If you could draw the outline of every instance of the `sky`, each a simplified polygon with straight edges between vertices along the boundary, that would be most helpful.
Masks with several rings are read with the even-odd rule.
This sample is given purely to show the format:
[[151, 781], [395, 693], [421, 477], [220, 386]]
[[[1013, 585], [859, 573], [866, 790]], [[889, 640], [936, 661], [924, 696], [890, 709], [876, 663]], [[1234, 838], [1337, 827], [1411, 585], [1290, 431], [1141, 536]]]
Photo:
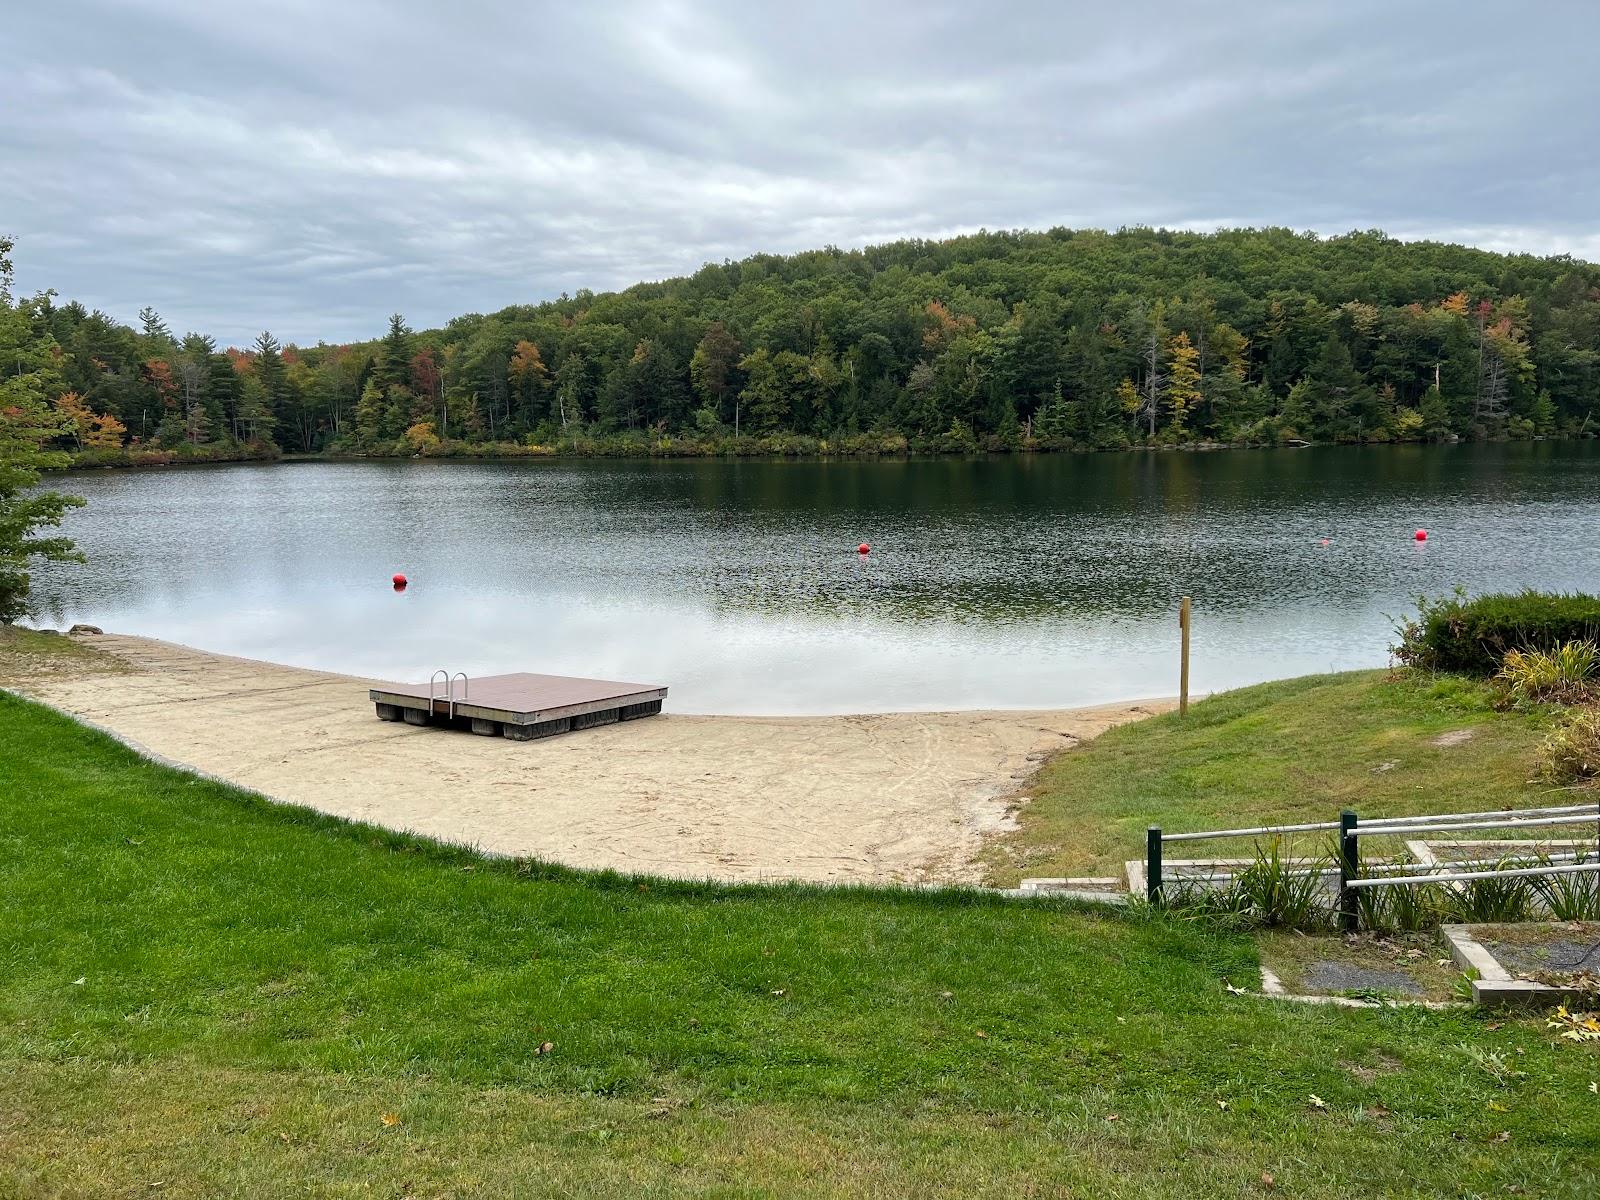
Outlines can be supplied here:
[[18, 290], [49, 288], [130, 323], [149, 304], [179, 333], [196, 329], [241, 346], [264, 328], [299, 344], [377, 337], [394, 310], [422, 329], [458, 315], [691, 272], [705, 261], [999, 228], [1274, 225], [1336, 233], [1367, 227], [1500, 249], [1600, 258], [1600, 112], [1592, 97], [1600, 5], [1590, 0], [1490, 3], [1474, 0], [1102, 0], [847, 2], [516, 3], [499, 0], [52, 0], [7, 6], [0, 37], [0, 233], [15, 235]]

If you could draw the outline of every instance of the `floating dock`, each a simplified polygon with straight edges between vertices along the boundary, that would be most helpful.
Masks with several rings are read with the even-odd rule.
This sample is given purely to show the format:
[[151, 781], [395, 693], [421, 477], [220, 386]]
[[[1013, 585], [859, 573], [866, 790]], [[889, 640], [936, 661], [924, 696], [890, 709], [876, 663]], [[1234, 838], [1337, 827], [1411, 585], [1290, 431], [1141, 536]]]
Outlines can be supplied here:
[[440, 670], [426, 686], [390, 684], [370, 688], [369, 695], [381, 720], [467, 729], [477, 734], [523, 741], [660, 714], [668, 688], [664, 686], [526, 673], [516, 673], [469, 679], [463, 672], [451, 676]]

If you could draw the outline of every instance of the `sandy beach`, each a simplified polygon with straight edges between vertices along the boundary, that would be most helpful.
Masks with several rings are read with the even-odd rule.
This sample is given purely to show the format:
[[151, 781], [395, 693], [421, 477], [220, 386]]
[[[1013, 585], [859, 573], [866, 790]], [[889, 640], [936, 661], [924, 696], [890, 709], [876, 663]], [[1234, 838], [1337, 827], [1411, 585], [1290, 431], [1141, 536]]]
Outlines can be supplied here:
[[1042, 759], [1112, 727], [1169, 708], [1167, 701], [1144, 701], [1073, 710], [922, 713], [808, 717], [679, 716], [665, 715], [526, 743], [378, 721], [365, 691], [374, 681], [234, 658], [135, 636], [75, 637], [93, 650], [68, 670], [11, 666], [9, 685], [115, 732], [154, 753], [286, 802], [515, 856], [532, 856], [573, 866], [748, 881], [783, 878], [881, 883], [978, 880], [974, 857], [986, 835], [1009, 827], [1014, 796]]

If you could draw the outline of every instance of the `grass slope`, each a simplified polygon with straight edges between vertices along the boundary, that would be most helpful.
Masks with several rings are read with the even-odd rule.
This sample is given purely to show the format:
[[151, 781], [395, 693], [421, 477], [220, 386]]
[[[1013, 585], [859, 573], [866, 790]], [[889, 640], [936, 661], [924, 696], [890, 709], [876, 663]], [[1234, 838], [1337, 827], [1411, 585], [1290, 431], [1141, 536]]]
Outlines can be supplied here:
[[[1456, 676], [1415, 676], [1409, 673], [1355, 672], [1293, 679], [1225, 692], [1193, 706], [1186, 717], [1169, 714], [1116, 729], [1046, 765], [1019, 815], [1019, 830], [992, 846], [987, 859], [996, 882], [1010, 883], [1024, 876], [1066, 876], [1119, 871], [1124, 860], [1143, 857], [1146, 825], [1159, 824], [1168, 832], [1336, 820], [1342, 807], [1353, 807], [1362, 817], [1489, 809], [1551, 802], [1542, 786], [1532, 781], [1537, 747], [1550, 730], [1549, 714], [1495, 711], [1489, 686]], [[1185, 855], [1250, 854], [1248, 842], [1215, 842], [1180, 848]], [[1436, 738], [1465, 730], [1471, 737], [1441, 746]], [[1313, 837], [1305, 848], [1320, 853], [1329, 847]]]
[[1538, 1021], [1489, 1024], [1464, 1013], [1322, 1011], [1227, 994], [1223, 979], [1252, 980], [1249, 942], [1174, 922], [961, 895], [694, 886], [503, 863], [268, 803], [146, 762], [111, 741], [36, 706], [0, 696], [0, 1194], [268, 1194], [889, 1195], [894, 1194], [1163, 1196], [1241, 1194], [1267, 1186], [1300, 1196], [1485, 1194], [1516, 1186], [1544, 1196], [1587, 1195], [1599, 1162], [1600, 1099], [1589, 1092], [1600, 1056], [1555, 1042]]

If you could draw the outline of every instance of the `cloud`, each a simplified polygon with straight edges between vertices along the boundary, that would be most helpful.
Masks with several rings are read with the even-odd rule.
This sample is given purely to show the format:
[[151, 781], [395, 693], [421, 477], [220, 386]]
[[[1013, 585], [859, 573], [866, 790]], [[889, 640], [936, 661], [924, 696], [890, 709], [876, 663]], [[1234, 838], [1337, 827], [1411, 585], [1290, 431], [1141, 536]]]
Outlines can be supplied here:
[[1599, 114], [1581, 101], [1600, 10], [1583, 3], [1526, 4], [1513, 20], [1485, 2], [1437, 6], [1356, 0], [1336, 6], [1263, 3], [830, 3], [786, 7], [686, 1], [577, 6], [480, 0], [220, 5], [199, 0], [65, 0], [8, 17], [15, 70], [0, 77], [0, 229], [18, 234], [18, 283], [55, 289], [125, 319], [151, 303], [173, 324], [241, 344], [263, 327], [300, 342], [374, 336], [395, 308], [419, 327], [583, 287], [612, 288], [751, 253], [1013, 226], [1253, 223], [1339, 231], [1377, 226], [1408, 237], [1440, 236], [1508, 249], [1596, 254]]

